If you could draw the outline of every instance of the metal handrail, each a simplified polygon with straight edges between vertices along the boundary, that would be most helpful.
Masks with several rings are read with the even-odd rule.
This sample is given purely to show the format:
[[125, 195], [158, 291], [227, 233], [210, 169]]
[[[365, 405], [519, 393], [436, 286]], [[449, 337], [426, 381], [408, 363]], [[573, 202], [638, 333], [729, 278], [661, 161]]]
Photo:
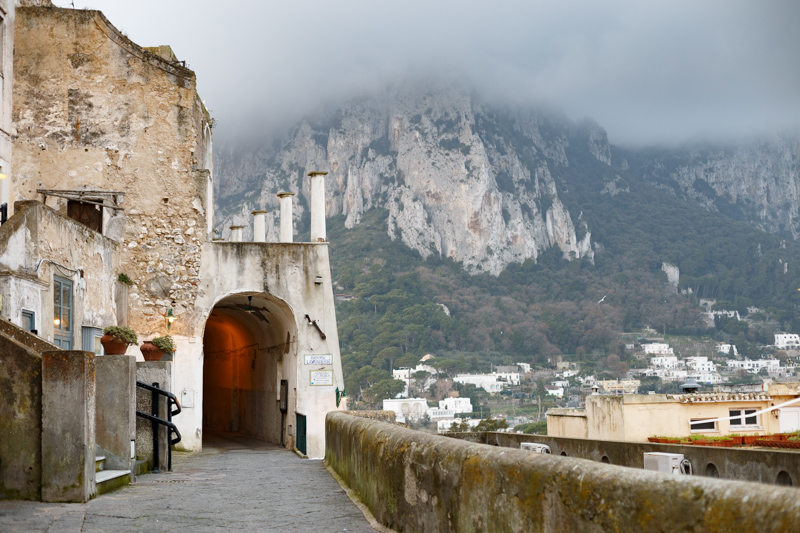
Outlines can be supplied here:
[[[171, 471], [172, 461], [172, 446], [181, 441], [182, 437], [177, 427], [172, 421], [172, 416], [180, 414], [182, 410], [179, 402], [176, 396], [172, 393], [160, 388], [158, 382], [151, 385], [137, 381], [136, 386], [151, 391], [151, 408], [152, 414], [148, 414], [141, 411], [136, 411], [137, 416], [150, 420], [152, 424], [153, 440], [153, 472], [159, 472], [159, 431], [158, 426], [162, 425], [168, 428], [168, 437], [169, 445], [167, 448], [167, 454], [168, 470]], [[165, 396], [167, 399], [167, 421], [159, 417], [160, 404], [160, 396]], [[175, 437], [171, 437], [174, 431]], [[172, 409], [174, 404], [175, 410]]]
[[141, 417], [149, 420], [154, 421], [161, 425], [165, 426], [171, 430], [176, 434], [175, 438], [170, 440], [170, 445], [174, 445], [181, 441], [182, 438], [178, 429], [176, 425], [173, 423], [154, 416], [140, 411], [136, 411], [137, 415]]

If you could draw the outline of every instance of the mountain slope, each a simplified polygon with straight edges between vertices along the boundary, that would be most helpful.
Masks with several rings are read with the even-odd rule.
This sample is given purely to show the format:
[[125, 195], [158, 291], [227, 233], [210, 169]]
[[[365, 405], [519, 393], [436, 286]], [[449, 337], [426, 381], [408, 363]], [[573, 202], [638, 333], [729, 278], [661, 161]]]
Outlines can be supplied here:
[[[302, 121], [281, 143], [242, 153], [224, 150], [217, 155], [219, 214], [224, 226], [236, 223], [250, 227], [250, 210], [267, 207], [276, 216], [278, 190], [296, 191], [295, 216], [300, 232], [308, 226], [307, 172], [328, 169], [327, 204], [332, 266], [339, 290], [356, 299], [337, 303], [346, 373], [359, 371], [360, 386], [382, 376], [399, 361], [409, 362], [426, 352], [476, 354], [461, 361], [461, 368], [477, 368], [485, 362], [539, 361], [561, 353], [585, 358], [586, 364], [619, 368], [620, 332], [647, 325], [669, 333], [706, 333], [708, 324], [698, 308], [699, 298], [713, 299], [722, 308], [761, 307], [760, 321], [738, 324], [718, 323], [717, 339], [735, 340], [741, 352], [754, 356], [774, 328], [796, 329], [800, 281], [800, 246], [761, 228], [792, 233], [775, 222], [784, 214], [772, 198], [760, 199], [759, 179], [775, 181], [767, 189], [797, 182], [791, 137], [783, 149], [747, 147], [709, 152], [656, 149], [631, 150], [610, 146], [603, 129], [591, 121], [571, 122], [557, 112], [490, 105], [472, 93], [450, 88], [426, 87], [353, 100], [338, 110]], [[762, 178], [728, 171], [743, 157], [764, 160]], [[267, 221], [271, 240], [277, 237], [277, 217]], [[740, 189], [733, 204], [724, 193], [734, 184]], [[750, 207], [766, 201], [775, 212]]]

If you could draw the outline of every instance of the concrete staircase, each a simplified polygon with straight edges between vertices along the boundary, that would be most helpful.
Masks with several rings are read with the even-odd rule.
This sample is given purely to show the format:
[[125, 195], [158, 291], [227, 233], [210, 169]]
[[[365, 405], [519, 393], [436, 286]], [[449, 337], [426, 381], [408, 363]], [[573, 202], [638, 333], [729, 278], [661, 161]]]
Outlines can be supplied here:
[[95, 470], [96, 496], [110, 492], [131, 483], [131, 474], [130, 470], [105, 470], [105, 456], [95, 456]]

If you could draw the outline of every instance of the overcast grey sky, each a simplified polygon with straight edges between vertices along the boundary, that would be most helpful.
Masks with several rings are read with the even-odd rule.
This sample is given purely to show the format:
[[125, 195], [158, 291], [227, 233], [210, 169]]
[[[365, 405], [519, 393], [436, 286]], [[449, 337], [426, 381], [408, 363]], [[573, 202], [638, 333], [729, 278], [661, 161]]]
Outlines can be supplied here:
[[[395, 81], [433, 72], [469, 79], [483, 94], [520, 103], [556, 103], [573, 119], [589, 116], [606, 128], [613, 143], [642, 144], [751, 134], [800, 125], [800, 3], [796, 0], [621, 1], [413, 0], [218, 1], [202, 0], [75, 0], [75, 7], [101, 9], [111, 22], [141, 46], [168, 44], [197, 72], [200, 94], [219, 122], [222, 140], [237, 131], [267, 130], [291, 122], [326, 101], [335, 102]], [[68, 8], [72, 2], [55, 0], [54, 4]]]

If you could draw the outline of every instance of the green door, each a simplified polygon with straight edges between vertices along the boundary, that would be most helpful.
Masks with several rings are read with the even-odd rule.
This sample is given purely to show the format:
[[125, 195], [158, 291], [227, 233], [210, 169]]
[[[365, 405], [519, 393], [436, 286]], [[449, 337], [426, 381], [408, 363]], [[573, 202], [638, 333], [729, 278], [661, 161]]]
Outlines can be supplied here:
[[296, 442], [296, 449], [305, 455], [307, 455], [306, 434], [306, 415], [296, 414], [297, 437]]

